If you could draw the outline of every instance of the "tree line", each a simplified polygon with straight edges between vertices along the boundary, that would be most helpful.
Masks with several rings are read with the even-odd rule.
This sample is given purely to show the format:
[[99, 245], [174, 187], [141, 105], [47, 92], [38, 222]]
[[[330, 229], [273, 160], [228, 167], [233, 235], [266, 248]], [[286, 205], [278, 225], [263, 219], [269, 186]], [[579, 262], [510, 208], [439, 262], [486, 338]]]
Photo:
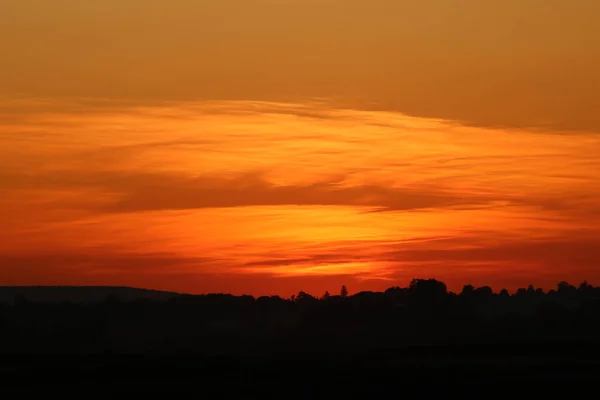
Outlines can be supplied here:
[[530, 286], [511, 294], [505, 290], [495, 293], [490, 287], [466, 285], [459, 293], [450, 292], [444, 283], [435, 279], [413, 279], [407, 287], [394, 286], [382, 292], [361, 292], [350, 295], [345, 285], [334, 295], [327, 293], [318, 297], [302, 291], [287, 299], [276, 296], [234, 296], [229, 294], [175, 295], [166, 299], [150, 299], [124, 300], [111, 295], [102, 301], [86, 302], [46, 302], [29, 300], [24, 296], [18, 296], [13, 303], [0, 304], [0, 351], [4, 354], [16, 353], [139, 354], [210, 354], [259, 355], [268, 352], [348, 352], [388, 350], [421, 345], [454, 345], [480, 343], [500, 344], [551, 341], [595, 341], [600, 335], [600, 289], [585, 282], [577, 286], [561, 281], [554, 290], [546, 291]]

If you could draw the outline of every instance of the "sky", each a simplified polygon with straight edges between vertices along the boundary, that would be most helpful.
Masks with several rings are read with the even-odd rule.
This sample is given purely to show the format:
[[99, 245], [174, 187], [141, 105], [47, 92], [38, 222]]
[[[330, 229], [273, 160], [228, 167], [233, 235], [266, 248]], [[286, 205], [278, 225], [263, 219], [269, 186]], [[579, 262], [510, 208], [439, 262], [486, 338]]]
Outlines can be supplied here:
[[600, 4], [595, 0], [507, 0], [500, 2], [465, 0], [103, 0], [6, 0], [0, 3], [0, 179], [0, 285], [122, 285], [192, 293], [223, 292], [240, 294], [289, 296], [301, 290], [317, 295], [347, 286], [350, 292], [405, 286], [414, 278], [437, 278], [456, 291], [468, 283], [512, 290], [530, 284], [549, 289], [562, 280], [600, 284], [600, 113]]

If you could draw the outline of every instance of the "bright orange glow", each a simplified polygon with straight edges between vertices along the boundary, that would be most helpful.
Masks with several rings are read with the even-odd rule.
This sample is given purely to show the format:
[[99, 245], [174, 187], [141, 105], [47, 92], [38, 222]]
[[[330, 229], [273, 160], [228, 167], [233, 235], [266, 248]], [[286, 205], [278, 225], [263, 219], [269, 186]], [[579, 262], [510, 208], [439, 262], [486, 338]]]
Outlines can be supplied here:
[[43, 103], [29, 101], [17, 105], [28, 112], [7, 113], [0, 120], [0, 218], [0, 284], [102, 284], [138, 286], [192, 292], [220, 291], [238, 293], [289, 295], [303, 290], [317, 295], [345, 284], [353, 291], [404, 285], [413, 277], [437, 277], [455, 289], [466, 282], [512, 288], [532, 283], [547, 287], [561, 280], [598, 282], [600, 278], [600, 213], [596, 202], [600, 195], [600, 138], [597, 134], [468, 127], [452, 122], [411, 117], [395, 112], [355, 110], [320, 102], [286, 103], [236, 101], [180, 103], [158, 106], [132, 107], [116, 105], [103, 110], [77, 109], [57, 102]]

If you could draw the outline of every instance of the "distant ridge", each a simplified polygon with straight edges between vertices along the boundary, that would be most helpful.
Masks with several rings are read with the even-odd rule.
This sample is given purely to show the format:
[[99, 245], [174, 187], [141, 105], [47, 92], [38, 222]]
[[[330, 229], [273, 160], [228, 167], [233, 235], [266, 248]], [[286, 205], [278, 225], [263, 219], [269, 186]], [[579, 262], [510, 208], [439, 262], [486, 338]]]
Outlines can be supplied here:
[[165, 300], [182, 295], [180, 293], [128, 287], [112, 286], [0, 286], [0, 303], [7, 303], [12, 304], [19, 296], [30, 301], [45, 302], [72, 302], [81, 303], [100, 302], [105, 300], [110, 297], [114, 297], [126, 301], [142, 299], [155, 300]]

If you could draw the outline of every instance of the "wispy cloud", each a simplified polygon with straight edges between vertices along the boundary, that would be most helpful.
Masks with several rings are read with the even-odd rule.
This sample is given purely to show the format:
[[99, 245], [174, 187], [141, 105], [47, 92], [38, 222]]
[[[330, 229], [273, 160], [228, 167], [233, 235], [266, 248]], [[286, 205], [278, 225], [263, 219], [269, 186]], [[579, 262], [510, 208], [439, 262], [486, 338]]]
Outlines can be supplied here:
[[[103, 272], [117, 280], [130, 272], [109, 267], [130, 263], [138, 273], [157, 274], [162, 267], [168, 276], [168, 265], [186, 265], [186, 273], [203, 276], [210, 282], [229, 282], [237, 274], [269, 286], [274, 278], [320, 276], [324, 282], [335, 276], [351, 276], [362, 282], [385, 282], [390, 278], [414, 274], [461, 275], [468, 281], [498, 270], [520, 282], [519, 265], [545, 276], [561, 275], [570, 259], [581, 264], [574, 272], [588, 280], [596, 276], [592, 266], [600, 257], [594, 249], [600, 212], [595, 200], [598, 196], [600, 138], [593, 134], [564, 135], [551, 132], [464, 127], [452, 122], [414, 118], [395, 113], [337, 108], [324, 101], [305, 103], [227, 102], [108, 106], [100, 113], [78, 111], [63, 105], [27, 114], [4, 110], [4, 115], [19, 115], [18, 119], [4, 118], [0, 123], [0, 182], [3, 228], [0, 232], [0, 256], [4, 256], [4, 271], [32, 278], [25, 265], [41, 265], [46, 258], [49, 271], [89, 276], [90, 271]], [[50, 250], [63, 254], [60, 264]], [[127, 262], [118, 254], [130, 254]]]

